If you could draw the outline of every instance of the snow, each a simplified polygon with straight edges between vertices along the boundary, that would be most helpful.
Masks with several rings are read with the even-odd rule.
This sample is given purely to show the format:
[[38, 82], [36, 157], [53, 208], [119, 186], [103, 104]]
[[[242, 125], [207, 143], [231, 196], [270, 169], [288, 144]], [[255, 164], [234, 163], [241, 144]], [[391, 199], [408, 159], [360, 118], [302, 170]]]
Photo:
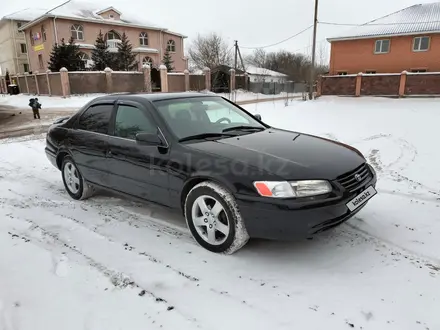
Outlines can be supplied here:
[[121, 17], [121, 22], [114, 19], [105, 19], [96, 13], [108, 8], [108, 6], [91, 2], [71, 0], [50, 10], [47, 14], [60, 17], [67, 17], [75, 19], [85, 19], [108, 23], [109, 24], [126, 24], [161, 29], [160, 27], [148, 21], [143, 17], [138, 14], [130, 13], [123, 11]]
[[248, 74], [253, 75], [260, 75], [278, 77], [286, 77], [288, 76], [282, 73], [267, 69], [253, 66], [246, 66], [246, 70]]
[[378, 194], [350, 221], [311, 240], [292, 242], [251, 241], [235, 255], [217, 255], [204, 250], [192, 239], [181, 216], [161, 208], [101, 194], [82, 202], [72, 201], [64, 189], [59, 171], [52, 167], [44, 155], [45, 140], [40, 136], [0, 140], [0, 271], [0, 328], [28, 330], [77, 329], [109, 330], [118, 329], [210, 329], [277, 329], [337, 330], [341, 329], [410, 330], [440, 328], [439, 302], [440, 292], [440, 171], [440, 153], [435, 144], [440, 137], [437, 128], [440, 117], [438, 99], [404, 99], [323, 97], [315, 101], [291, 101], [287, 107], [283, 101], [245, 105], [249, 111], [261, 114], [264, 121], [278, 127], [315, 134], [351, 144], [362, 152], [378, 173]]
[[39, 96], [20, 94], [18, 95], [7, 95], [3, 97], [0, 97], [0, 106], [12, 106], [18, 108], [29, 108], [28, 104], [30, 98], [37, 98], [42, 105], [42, 112], [44, 112], [44, 109], [56, 108], [59, 110], [65, 109], [66, 111], [70, 111], [76, 108], [78, 109], [87, 103], [95, 98], [105, 94], [92, 94], [73, 96], [66, 98], [55, 96]]
[[440, 2], [433, 2], [435, 3], [416, 4], [358, 26], [349, 29], [343, 33], [327, 39], [329, 42], [346, 39], [366, 38], [374, 36], [383, 37], [388, 36], [421, 34], [424, 33], [438, 33], [440, 30]]
[[48, 9], [36, 8], [28, 8], [21, 10], [5, 16], [4, 15], [3, 19], [7, 19], [21, 21], [31, 21], [45, 14], [47, 10]]
[[[53, 109], [71, 111], [77, 109], [78, 109], [90, 101], [97, 97], [105, 95], [106, 94], [97, 94], [75, 95], [65, 98], [57, 96], [39, 96], [21, 94], [17, 95], [7, 95], [0, 98], [0, 106], [12, 106], [18, 108], [23, 108], [28, 109], [29, 99], [37, 97], [42, 105], [42, 113], [46, 109]], [[250, 92], [243, 90], [238, 90], [236, 93], [236, 101], [246, 101], [264, 99], [277, 98], [285, 96], [287, 95], [285, 93], [274, 95], [267, 95]], [[216, 95], [224, 96], [229, 99], [231, 98], [231, 93], [220, 93]], [[142, 74], [138, 72], [133, 72], [133, 74]], [[112, 72], [116, 74], [123, 72]]]

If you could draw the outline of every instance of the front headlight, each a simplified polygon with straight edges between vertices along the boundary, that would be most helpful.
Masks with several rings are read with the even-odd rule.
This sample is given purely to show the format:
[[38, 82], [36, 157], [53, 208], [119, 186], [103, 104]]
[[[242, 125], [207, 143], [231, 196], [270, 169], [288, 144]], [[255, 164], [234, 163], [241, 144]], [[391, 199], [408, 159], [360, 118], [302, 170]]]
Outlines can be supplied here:
[[281, 198], [306, 197], [315, 196], [328, 193], [332, 191], [332, 188], [329, 182], [324, 180], [302, 180], [300, 181], [294, 181], [290, 182], [284, 181], [258, 181], [254, 182], [254, 186], [259, 194], [264, 197]]

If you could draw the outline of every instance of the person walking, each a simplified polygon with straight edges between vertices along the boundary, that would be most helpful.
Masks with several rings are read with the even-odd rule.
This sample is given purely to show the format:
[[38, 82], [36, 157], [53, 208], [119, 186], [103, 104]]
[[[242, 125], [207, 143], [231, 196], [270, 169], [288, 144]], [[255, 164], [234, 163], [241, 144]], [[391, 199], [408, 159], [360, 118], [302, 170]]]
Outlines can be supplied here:
[[39, 110], [41, 109], [41, 105], [38, 101], [38, 98], [34, 98], [36, 99], [30, 99], [30, 103], [29, 104], [31, 107], [33, 111], [34, 120], [35, 119], [40, 119], [40, 115]]

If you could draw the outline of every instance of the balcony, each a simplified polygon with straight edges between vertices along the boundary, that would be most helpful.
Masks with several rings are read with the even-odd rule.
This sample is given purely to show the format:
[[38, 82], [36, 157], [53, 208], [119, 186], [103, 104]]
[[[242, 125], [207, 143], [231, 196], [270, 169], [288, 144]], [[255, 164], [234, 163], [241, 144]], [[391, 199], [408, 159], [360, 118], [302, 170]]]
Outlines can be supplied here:
[[106, 42], [109, 48], [107, 49], [111, 52], [117, 52], [117, 46], [120, 42], [121, 44], [121, 40], [117, 39], [108, 39], [110, 40], [106, 40], [108, 41]]

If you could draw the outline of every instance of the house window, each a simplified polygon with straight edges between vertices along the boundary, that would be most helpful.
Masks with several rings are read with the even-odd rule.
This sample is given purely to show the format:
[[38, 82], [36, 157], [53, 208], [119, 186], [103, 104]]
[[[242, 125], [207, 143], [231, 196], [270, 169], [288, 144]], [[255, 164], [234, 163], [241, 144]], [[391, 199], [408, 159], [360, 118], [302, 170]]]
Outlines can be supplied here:
[[348, 73], [344, 71], [340, 71], [339, 73], [338, 71], [338, 75], [347, 75]]
[[148, 46], [148, 34], [145, 32], [141, 32], [139, 36], [140, 45], [143, 46]]
[[144, 65], [148, 64], [150, 67], [151, 68], [153, 64], [153, 59], [152, 61], [151, 57], [147, 56], [143, 58], [142, 63]]
[[43, 40], [43, 42], [47, 40], [47, 38], [46, 31], [44, 26], [41, 26], [41, 36]]
[[109, 18], [112, 19], [114, 18], [114, 15], [113, 14], [109, 14]]
[[21, 52], [22, 54], [26, 54], [27, 52], [26, 44], [22, 43], [20, 45]]
[[175, 52], [176, 50], [175, 41], [173, 40], [169, 40], [167, 43], [167, 48], [166, 50], [170, 52]]
[[30, 30], [30, 44], [33, 46], [35, 42], [34, 40], [34, 36], [32, 30]]
[[107, 40], [119, 40], [121, 39], [120, 35], [116, 32], [112, 30], [108, 32], [106, 36], [107, 38]]
[[24, 62], [23, 67], [24, 72], [29, 72], [29, 64], [25, 63]]
[[38, 55], [39, 67], [40, 69], [44, 69], [44, 65], [43, 58], [42, 54], [40, 54]]
[[83, 26], [78, 24], [75, 24], [71, 26], [71, 37], [75, 40], [83, 40], [84, 38], [84, 31]]
[[376, 74], [376, 71], [372, 70], [368, 70], [367, 69], [366, 74]]
[[384, 39], [386, 40], [376, 40], [375, 47], [375, 53], [377, 54], [381, 54], [388, 53], [390, 50], [390, 40]]
[[422, 73], [427, 72], [427, 69], [412, 69], [411, 72], [416, 73]]
[[19, 30], [22, 26], [23, 25], [22, 22], [18, 22], [16, 23], [17, 25], [17, 29], [19, 32], [23, 32], [24, 31], [19, 31]]
[[413, 51], [417, 52], [426, 51], [429, 49], [430, 39], [430, 37], [422, 36], [424, 37], [415, 37], [413, 41]]

